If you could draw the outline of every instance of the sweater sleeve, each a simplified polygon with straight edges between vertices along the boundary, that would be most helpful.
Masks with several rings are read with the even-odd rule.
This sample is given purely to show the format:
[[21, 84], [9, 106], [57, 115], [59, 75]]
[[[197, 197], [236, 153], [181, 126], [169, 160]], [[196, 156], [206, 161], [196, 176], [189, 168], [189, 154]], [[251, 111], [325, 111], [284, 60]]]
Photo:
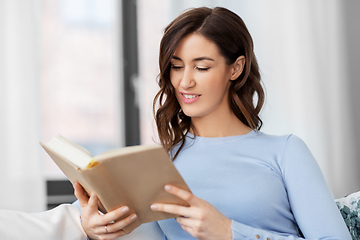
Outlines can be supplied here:
[[297, 223], [305, 238], [280, 234], [258, 229], [233, 221], [231, 226], [234, 240], [247, 239], [282, 240], [306, 239], [319, 240], [351, 240], [351, 236], [339, 211], [317, 163], [305, 143], [298, 137], [290, 135], [287, 140], [284, 151], [279, 161], [282, 176], [292, 211]]

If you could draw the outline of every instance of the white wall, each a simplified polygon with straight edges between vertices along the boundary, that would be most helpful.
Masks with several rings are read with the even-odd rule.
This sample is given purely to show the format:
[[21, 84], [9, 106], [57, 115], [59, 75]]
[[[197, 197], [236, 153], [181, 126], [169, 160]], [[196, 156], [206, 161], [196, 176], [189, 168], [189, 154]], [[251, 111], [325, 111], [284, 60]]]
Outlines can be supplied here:
[[1, 193], [0, 208], [5, 209], [13, 209], [31, 212], [45, 210], [46, 206], [45, 199], [45, 182], [43, 176], [43, 168], [40, 156], [39, 138], [40, 134], [39, 94], [38, 90], [39, 80], [39, 45], [39, 1], [1, 0], [0, 5], [0, 112], [0, 157], [0, 189]]

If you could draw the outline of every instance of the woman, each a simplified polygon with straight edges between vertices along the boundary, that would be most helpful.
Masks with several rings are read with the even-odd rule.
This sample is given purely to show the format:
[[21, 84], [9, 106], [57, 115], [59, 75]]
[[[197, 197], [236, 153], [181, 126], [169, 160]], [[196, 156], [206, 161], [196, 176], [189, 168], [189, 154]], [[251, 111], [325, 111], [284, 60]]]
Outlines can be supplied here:
[[[164, 204], [152, 204], [152, 210], [177, 214], [182, 217], [159, 221], [159, 226], [167, 239], [304, 239], [328, 239], [351, 240], [350, 235], [315, 160], [302, 140], [292, 135], [284, 136], [271, 136], [259, 132], [262, 122], [258, 114], [264, 102], [264, 95], [260, 80], [259, 70], [253, 50], [252, 39], [245, 25], [239, 16], [224, 8], [216, 8], [212, 9], [203, 7], [190, 10], [182, 14], [167, 26], [160, 47], [160, 69], [159, 82], [160, 90], [153, 103], [158, 109], [155, 117], [161, 143], [171, 154], [175, 165], [191, 189], [191, 193], [170, 185], [164, 186], [167, 191], [187, 201], [190, 206], [186, 207]], [[90, 238], [99, 239], [113, 239], [124, 234], [121, 228], [132, 222], [136, 215], [130, 216], [124, 220], [109, 224], [123, 214], [124, 207], [102, 216], [96, 214], [96, 196], [90, 197], [90, 204], [78, 184], [74, 186], [81, 205], [83, 228]]]

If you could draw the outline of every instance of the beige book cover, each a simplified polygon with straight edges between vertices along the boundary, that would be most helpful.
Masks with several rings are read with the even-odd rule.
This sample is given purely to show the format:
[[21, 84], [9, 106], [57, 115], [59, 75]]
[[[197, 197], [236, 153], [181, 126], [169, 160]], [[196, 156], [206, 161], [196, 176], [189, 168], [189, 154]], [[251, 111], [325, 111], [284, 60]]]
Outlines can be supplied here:
[[[61, 147], [56, 147], [58, 144], [50, 144], [52, 140], [47, 144], [39, 143], [69, 179], [72, 182], [79, 182], [89, 195], [93, 192], [97, 194], [100, 201], [99, 206], [100, 211], [105, 213], [125, 205], [130, 207], [130, 213], [123, 217], [125, 217], [134, 212], [138, 215], [137, 220], [123, 229], [127, 233], [144, 223], [148, 222], [177, 217], [171, 214], [155, 212], [150, 209], [151, 204], [156, 203], [172, 203], [187, 206], [186, 202], [166, 192], [163, 187], [167, 184], [172, 184], [186, 190], [190, 190], [181, 176], [172, 163], [165, 149], [160, 145], [143, 145], [111, 150], [102, 154], [92, 157], [88, 151], [66, 139], [67, 144], [76, 150], [66, 151]], [[78, 160], [82, 157], [78, 154], [88, 155], [88, 162], [92, 161], [91, 167], [85, 168], [81, 168], [70, 160], [72, 155], [76, 155]]]

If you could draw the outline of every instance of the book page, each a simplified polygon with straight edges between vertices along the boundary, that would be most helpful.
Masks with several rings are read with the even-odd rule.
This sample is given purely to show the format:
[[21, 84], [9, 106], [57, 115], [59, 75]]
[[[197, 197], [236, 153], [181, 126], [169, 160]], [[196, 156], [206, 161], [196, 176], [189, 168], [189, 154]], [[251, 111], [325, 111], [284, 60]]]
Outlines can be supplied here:
[[92, 158], [91, 154], [85, 149], [68, 140], [61, 136], [56, 136], [50, 140], [46, 145], [49, 148], [67, 160], [73, 163], [81, 169], [84, 169], [91, 162]]
[[154, 149], [162, 148], [162, 146], [158, 144], [152, 144], [150, 145], [139, 145], [126, 147], [114, 149], [104, 152], [94, 157], [95, 160], [99, 162], [100, 162], [109, 158], [112, 158], [118, 156], [123, 156], [140, 152], [148, 151]]

